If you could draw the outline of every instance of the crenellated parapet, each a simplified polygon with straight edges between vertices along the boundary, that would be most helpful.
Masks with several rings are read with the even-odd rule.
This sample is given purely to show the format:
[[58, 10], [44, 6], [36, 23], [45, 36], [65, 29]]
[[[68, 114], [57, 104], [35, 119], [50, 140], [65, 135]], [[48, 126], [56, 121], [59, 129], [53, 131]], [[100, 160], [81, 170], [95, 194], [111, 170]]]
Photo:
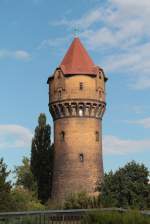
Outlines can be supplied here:
[[50, 112], [51, 113], [54, 120], [55, 120], [68, 117], [89, 117], [93, 118], [102, 119], [103, 115], [105, 111], [105, 106], [106, 106], [105, 102], [94, 100], [90, 100], [75, 99], [71, 100], [57, 101], [49, 104], [49, 108]]

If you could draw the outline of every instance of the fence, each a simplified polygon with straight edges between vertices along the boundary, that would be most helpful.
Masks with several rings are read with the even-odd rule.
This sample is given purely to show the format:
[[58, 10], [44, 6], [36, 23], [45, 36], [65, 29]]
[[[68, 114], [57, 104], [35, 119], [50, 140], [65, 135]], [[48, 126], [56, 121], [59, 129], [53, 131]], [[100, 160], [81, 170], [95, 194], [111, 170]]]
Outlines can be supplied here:
[[[42, 211], [22, 212], [14, 212], [4, 213], [0, 213], [0, 224], [80, 224], [81, 222], [82, 217], [86, 215], [87, 212], [92, 211], [97, 209], [77, 209], [75, 210], [54, 210]], [[99, 209], [98, 210], [105, 211], [115, 211], [126, 212], [127, 210], [120, 208], [102, 208], [104, 209]], [[150, 211], [141, 211], [142, 214], [149, 215], [150, 217]]]

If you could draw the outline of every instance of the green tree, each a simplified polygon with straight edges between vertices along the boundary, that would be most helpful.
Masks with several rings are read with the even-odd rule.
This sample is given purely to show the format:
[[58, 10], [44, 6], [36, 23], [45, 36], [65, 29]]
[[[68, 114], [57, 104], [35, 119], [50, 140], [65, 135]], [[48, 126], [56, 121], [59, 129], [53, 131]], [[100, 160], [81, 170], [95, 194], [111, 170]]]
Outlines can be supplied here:
[[7, 167], [3, 160], [4, 159], [0, 159], [0, 209], [1, 213], [3, 211], [8, 211], [12, 208], [10, 208], [11, 204], [11, 198], [10, 193], [11, 189], [11, 185], [10, 181], [7, 181], [7, 177], [8, 177], [10, 172], [8, 170], [7, 172]]
[[64, 202], [63, 207], [65, 209], [82, 209], [97, 208], [101, 207], [100, 201], [98, 197], [96, 196], [92, 196], [87, 193], [87, 192], [82, 191], [77, 193], [72, 193], [68, 195]]
[[131, 210], [130, 212], [130, 210], [126, 212], [110, 211], [94, 210], [96, 211], [91, 211], [86, 214], [81, 221], [81, 224], [118, 224], [149, 224], [150, 222], [150, 218], [148, 215], [144, 215], [137, 211]]
[[41, 204], [35, 196], [34, 193], [20, 186], [16, 186], [18, 187], [13, 188], [11, 192], [11, 194], [12, 206], [11, 211], [22, 211], [41, 210], [45, 209], [44, 205]]
[[103, 183], [99, 186], [99, 190], [101, 191], [101, 199], [104, 206], [130, 207], [137, 208], [148, 208], [149, 206], [150, 193], [149, 176], [149, 172], [147, 168], [142, 164], [139, 164], [134, 161], [127, 163], [124, 167], [120, 168], [115, 172], [113, 173], [112, 171], [107, 174], [104, 175], [104, 179]]
[[24, 188], [30, 190], [28, 191], [32, 191], [36, 193], [37, 191], [37, 185], [35, 179], [34, 181], [34, 177], [31, 171], [30, 162], [30, 161], [27, 157], [23, 157], [22, 161], [22, 165], [18, 166], [16, 166], [14, 171], [15, 175], [16, 181], [15, 185], [18, 186], [23, 186]]
[[51, 136], [51, 130], [50, 125], [46, 124], [46, 115], [42, 113], [41, 113], [38, 119], [38, 125], [35, 130], [34, 138], [32, 139], [31, 158], [31, 170], [35, 179], [37, 183], [38, 199], [43, 203], [47, 202], [48, 198], [50, 197], [51, 189], [52, 170], [53, 154], [53, 148], [51, 145], [50, 134]]

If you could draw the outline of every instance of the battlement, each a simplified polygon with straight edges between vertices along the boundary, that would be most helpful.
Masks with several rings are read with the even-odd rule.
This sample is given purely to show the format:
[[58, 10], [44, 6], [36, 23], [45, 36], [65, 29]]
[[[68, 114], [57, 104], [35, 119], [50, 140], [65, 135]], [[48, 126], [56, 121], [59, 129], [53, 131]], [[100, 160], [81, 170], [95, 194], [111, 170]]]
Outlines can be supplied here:
[[105, 102], [98, 101], [94, 100], [74, 99], [72, 100], [67, 100], [54, 102], [50, 104], [50, 111], [53, 118], [55, 120], [62, 118], [80, 117], [80, 118], [85, 117], [89, 117], [93, 118], [102, 119], [103, 115], [105, 111]]

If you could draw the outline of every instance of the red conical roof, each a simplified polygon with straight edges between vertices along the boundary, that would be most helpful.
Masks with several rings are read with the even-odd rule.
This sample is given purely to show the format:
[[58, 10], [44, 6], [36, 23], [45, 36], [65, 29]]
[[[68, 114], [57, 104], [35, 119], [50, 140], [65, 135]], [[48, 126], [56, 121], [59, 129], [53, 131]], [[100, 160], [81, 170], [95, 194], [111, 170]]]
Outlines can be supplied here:
[[82, 44], [79, 38], [75, 37], [73, 41], [69, 48], [60, 65], [60, 67], [62, 70], [64, 74], [88, 74], [92, 75], [97, 73], [98, 67], [94, 65], [94, 63], [88, 54], [88, 53]]

